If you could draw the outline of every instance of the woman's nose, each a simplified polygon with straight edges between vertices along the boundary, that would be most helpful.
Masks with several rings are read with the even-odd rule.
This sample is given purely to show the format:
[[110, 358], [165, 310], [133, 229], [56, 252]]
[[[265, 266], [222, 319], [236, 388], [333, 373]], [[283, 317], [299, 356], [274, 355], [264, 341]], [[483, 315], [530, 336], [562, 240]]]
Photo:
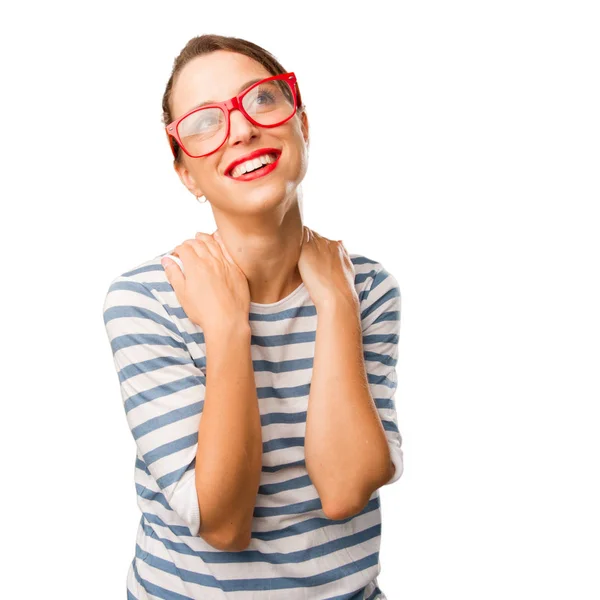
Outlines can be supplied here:
[[247, 141], [257, 134], [258, 128], [246, 118], [244, 114], [239, 109], [235, 109], [230, 112], [230, 120], [229, 143], [234, 144], [240, 141]]

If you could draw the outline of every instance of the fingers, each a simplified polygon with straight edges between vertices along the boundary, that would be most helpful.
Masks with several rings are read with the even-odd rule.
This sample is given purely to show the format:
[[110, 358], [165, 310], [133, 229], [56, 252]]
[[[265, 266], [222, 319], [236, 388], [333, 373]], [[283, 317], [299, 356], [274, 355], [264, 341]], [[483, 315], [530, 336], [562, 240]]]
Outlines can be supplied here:
[[[197, 232], [194, 239], [188, 239], [181, 244], [171, 253], [177, 255], [177, 250], [182, 250], [186, 248], [192, 251], [200, 257], [206, 257], [207, 253], [211, 255], [222, 263], [226, 260], [235, 265], [235, 263], [224, 244], [218, 230], [211, 235], [203, 232]], [[193, 260], [193, 255], [189, 258]]]
[[223, 243], [217, 230], [213, 235], [202, 232], [197, 232], [194, 239], [186, 239], [170, 253], [182, 259], [184, 265], [189, 261], [193, 262], [196, 257], [207, 259], [209, 255], [220, 261], [221, 265], [227, 260], [232, 263], [234, 262]]
[[307, 241], [311, 241], [314, 243], [332, 241], [319, 234], [315, 231], [311, 229], [306, 226], [304, 226]]
[[235, 262], [228, 251], [221, 237], [220, 233], [217, 229], [213, 234], [213, 238], [220, 248], [222, 253], [226, 260], [232, 264], [235, 264]]
[[345, 248], [344, 244], [342, 240], [333, 240], [325, 237], [312, 230], [306, 228], [310, 233], [310, 235], [315, 243], [336, 244], [334, 245], [342, 246]]
[[321, 235], [306, 226], [303, 226], [304, 235], [303, 236], [303, 243], [306, 244], [310, 243], [314, 247], [317, 252], [321, 252], [328, 248], [332, 251], [339, 253], [345, 256], [348, 252], [342, 240], [332, 240]]
[[[168, 257], [164, 257], [160, 260], [165, 270], [166, 275], [174, 290], [177, 296], [183, 290], [185, 278], [179, 266], [175, 261]], [[175, 255], [175, 252], [171, 253]]]
[[303, 226], [303, 243], [308, 243], [310, 240], [310, 230], [307, 226]]
[[205, 246], [194, 240], [186, 240], [176, 247], [172, 254], [175, 254], [180, 257], [184, 265], [190, 264], [199, 257], [205, 257], [208, 251]]
[[[195, 242], [200, 242], [200, 247], [204, 244], [206, 249], [213, 257], [221, 261], [222, 261], [222, 256], [217, 244], [211, 235], [201, 232], [197, 232], [195, 235]], [[199, 246], [194, 246], [198, 248]]]
[[200, 232], [196, 233], [196, 238], [205, 242], [208, 248], [213, 254], [213, 255], [221, 260], [226, 259], [229, 263], [235, 264], [232, 258], [224, 244], [220, 235], [218, 228], [212, 235]]

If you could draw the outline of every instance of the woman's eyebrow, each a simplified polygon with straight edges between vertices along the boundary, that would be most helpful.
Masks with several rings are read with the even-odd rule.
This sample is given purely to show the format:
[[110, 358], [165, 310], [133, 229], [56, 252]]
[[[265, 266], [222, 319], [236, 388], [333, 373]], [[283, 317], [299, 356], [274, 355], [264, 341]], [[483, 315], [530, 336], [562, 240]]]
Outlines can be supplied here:
[[[267, 77], [259, 77], [246, 82], [238, 90], [238, 94], [251, 85], [260, 81]], [[217, 102], [213, 100], [208, 100], [201, 103], [190, 108], [187, 112], [196, 108], [199, 108], [208, 104], [213, 104]]]

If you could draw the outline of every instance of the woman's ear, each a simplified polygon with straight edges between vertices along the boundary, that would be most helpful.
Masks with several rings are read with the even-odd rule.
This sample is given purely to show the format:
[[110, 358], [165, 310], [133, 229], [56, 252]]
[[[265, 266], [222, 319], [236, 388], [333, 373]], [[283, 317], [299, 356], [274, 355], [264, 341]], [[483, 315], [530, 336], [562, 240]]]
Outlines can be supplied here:
[[309, 127], [308, 118], [307, 114], [305, 110], [303, 110], [300, 117], [302, 133], [305, 141], [308, 145], [310, 144], [309, 135]]
[[197, 185], [193, 177], [188, 170], [185, 165], [181, 164], [176, 164], [174, 161], [174, 168], [181, 181], [186, 188], [196, 197], [203, 196], [203, 193]]

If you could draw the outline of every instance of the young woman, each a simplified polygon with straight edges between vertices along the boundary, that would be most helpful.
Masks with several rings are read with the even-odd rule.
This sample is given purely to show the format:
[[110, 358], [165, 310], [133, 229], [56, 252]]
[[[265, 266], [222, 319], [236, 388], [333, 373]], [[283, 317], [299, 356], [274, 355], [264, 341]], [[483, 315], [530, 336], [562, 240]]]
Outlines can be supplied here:
[[218, 228], [213, 234], [202, 233], [114, 278], [104, 301], [104, 320], [116, 366], [127, 419], [137, 447], [135, 480], [141, 516], [133, 559], [127, 575], [128, 599], [386, 599], [378, 584], [381, 517], [378, 487], [398, 481], [403, 469], [401, 442], [394, 402], [401, 294], [396, 279], [376, 260], [347, 252], [342, 242], [329, 240], [302, 224], [300, 186], [307, 169], [309, 126], [296, 77], [260, 46], [237, 38], [206, 35], [191, 39], [177, 58], [163, 98], [164, 121], [178, 176], [192, 194], [209, 202]]

